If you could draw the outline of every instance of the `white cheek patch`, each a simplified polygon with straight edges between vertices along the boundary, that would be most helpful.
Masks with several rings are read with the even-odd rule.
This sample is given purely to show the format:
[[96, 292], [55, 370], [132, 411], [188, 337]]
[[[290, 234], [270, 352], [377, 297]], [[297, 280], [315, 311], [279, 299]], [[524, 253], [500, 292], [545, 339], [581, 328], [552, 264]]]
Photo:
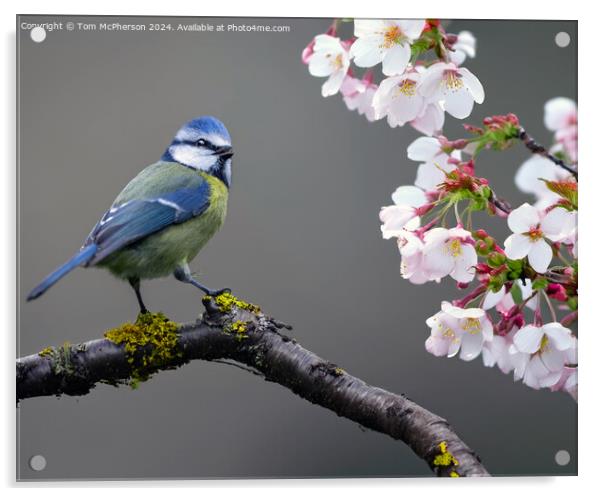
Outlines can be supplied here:
[[216, 157], [210, 154], [208, 155], [206, 151], [200, 148], [190, 145], [172, 145], [169, 149], [171, 156], [178, 162], [197, 170], [202, 170], [206, 172], [216, 163]]

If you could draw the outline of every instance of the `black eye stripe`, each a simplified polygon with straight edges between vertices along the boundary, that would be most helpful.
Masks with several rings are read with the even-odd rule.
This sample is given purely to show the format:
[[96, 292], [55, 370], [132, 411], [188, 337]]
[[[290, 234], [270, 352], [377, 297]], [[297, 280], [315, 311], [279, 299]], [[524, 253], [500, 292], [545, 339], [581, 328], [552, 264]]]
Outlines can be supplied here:
[[217, 148], [218, 147], [205, 139], [200, 139], [195, 141], [189, 140], [181, 140], [175, 141], [175, 144], [182, 144], [194, 146], [198, 147], [200, 146], [208, 148], [213, 150]]

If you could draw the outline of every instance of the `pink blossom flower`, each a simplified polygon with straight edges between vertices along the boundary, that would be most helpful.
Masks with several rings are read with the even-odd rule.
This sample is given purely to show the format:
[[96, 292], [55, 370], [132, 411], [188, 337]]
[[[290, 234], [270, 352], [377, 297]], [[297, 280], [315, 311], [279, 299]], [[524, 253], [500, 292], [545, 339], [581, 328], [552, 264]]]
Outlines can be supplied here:
[[572, 396], [576, 402], [578, 398], [578, 368], [575, 364], [575, 366], [566, 366], [563, 368], [561, 376], [558, 382], [550, 388], [553, 391], [564, 391], [568, 393]]
[[350, 64], [350, 60], [348, 52], [345, 46], [340, 39], [326, 34], [315, 36], [315, 42], [313, 48], [313, 53], [308, 58], [308, 65], [310, 74], [317, 77], [329, 77], [322, 87], [322, 95], [325, 97], [336, 94], [339, 90], [347, 73]]
[[402, 126], [406, 123], [414, 120], [424, 113], [425, 105], [425, 100], [416, 89], [421, 76], [417, 71], [409, 71], [400, 76], [396, 76], [384, 79], [380, 84], [373, 97], [373, 104], [375, 111], [375, 115], [377, 119], [387, 116], [387, 122], [391, 127]]
[[549, 130], [555, 132], [555, 138], [562, 146], [573, 162], [577, 162], [578, 129], [577, 124], [578, 120], [576, 103], [570, 99], [562, 97], [558, 97], [550, 100], [544, 105], [544, 123]]
[[542, 214], [534, 207], [526, 203], [511, 212], [508, 217], [508, 226], [514, 234], [510, 235], [504, 242], [504, 249], [508, 258], [514, 260], [518, 260], [527, 257], [532, 268], [540, 273], [545, 273], [552, 259], [552, 250], [549, 244], [545, 241], [545, 237], [554, 241], [565, 230], [567, 220], [564, 214], [555, 211], [560, 209], [553, 209], [549, 214]]
[[454, 357], [460, 351], [460, 359], [467, 361], [474, 359], [481, 353], [484, 342], [489, 341], [493, 338], [493, 327], [484, 310], [477, 308], [461, 308], [444, 301], [441, 306], [441, 311], [429, 318], [426, 322], [431, 329], [431, 334], [425, 343], [426, 350], [436, 356]]
[[440, 133], [443, 127], [445, 118], [444, 110], [440, 103], [440, 102], [425, 103], [424, 109], [421, 114], [411, 121], [410, 124], [418, 131], [428, 136], [432, 136]]
[[465, 68], [459, 68], [453, 63], [438, 62], [429, 67], [424, 74], [419, 86], [419, 93], [426, 98], [428, 102], [441, 101], [446, 112], [459, 119], [463, 119], [469, 116], [475, 102], [481, 104], [484, 100], [484, 90], [478, 78]]
[[360, 115], [363, 115], [371, 122], [376, 120], [375, 110], [372, 104], [374, 95], [378, 86], [371, 81], [371, 78], [358, 79], [348, 75], [343, 82], [340, 90], [347, 108], [352, 111], [357, 110]]
[[425, 25], [425, 20], [355, 20], [354, 25], [354, 33], [357, 38], [351, 47], [350, 51], [355, 63], [359, 67], [372, 67], [382, 62], [382, 70], [385, 75], [390, 76], [402, 74], [406, 69], [411, 57], [411, 43], [419, 37]]
[[442, 278], [449, 275], [458, 282], [465, 283], [472, 281], [475, 276], [475, 267], [477, 263], [477, 254], [474, 245], [474, 240], [470, 232], [460, 227], [450, 229], [440, 228], [434, 228], [426, 232], [424, 236], [424, 265], [432, 278]]
[[513, 341], [517, 351], [521, 353], [516, 355], [515, 364], [515, 379], [522, 378], [524, 383], [532, 388], [551, 387], [558, 383], [562, 376], [565, 365], [570, 362], [577, 345], [576, 340], [569, 329], [556, 322], [552, 322], [542, 326], [528, 325], [520, 329], [514, 336]]
[[406, 228], [411, 230], [416, 228], [420, 225], [419, 212], [418, 208], [428, 203], [427, 197], [423, 191], [414, 186], [401, 186], [391, 195], [394, 205], [382, 207], [379, 216], [382, 223], [381, 229], [384, 240], [399, 236], [402, 229]]
[[452, 45], [453, 51], [449, 51], [449, 60], [458, 66], [465, 62], [466, 57], [474, 58], [476, 54], [476, 39], [470, 31], [461, 31], [457, 36], [456, 40]]
[[408, 280], [414, 284], [422, 284], [430, 280], [430, 274], [425, 270], [423, 253], [424, 249], [424, 244], [420, 237], [413, 232], [406, 230], [402, 230], [398, 236], [398, 247], [401, 255], [400, 274], [403, 278]]
[[517, 326], [512, 329], [508, 334], [503, 336], [499, 335], [494, 335], [490, 341], [484, 341], [482, 352], [483, 362], [486, 367], [492, 367], [496, 365], [505, 375], [514, 369], [513, 353], [515, 352], [513, 342], [513, 338], [518, 330]]

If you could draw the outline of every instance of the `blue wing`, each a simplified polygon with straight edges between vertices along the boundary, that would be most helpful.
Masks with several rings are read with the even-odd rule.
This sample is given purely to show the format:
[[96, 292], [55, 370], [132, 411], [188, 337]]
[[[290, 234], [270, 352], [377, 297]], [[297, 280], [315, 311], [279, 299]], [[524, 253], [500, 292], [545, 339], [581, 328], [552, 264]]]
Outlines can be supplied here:
[[183, 188], [152, 198], [130, 200], [107, 211], [92, 231], [83, 246], [97, 245], [97, 251], [87, 265], [94, 265], [113, 253], [124, 247], [142, 239], [171, 225], [181, 223], [201, 214], [208, 208], [211, 194], [210, 186], [207, 181], [202, 181], [197, 187]]

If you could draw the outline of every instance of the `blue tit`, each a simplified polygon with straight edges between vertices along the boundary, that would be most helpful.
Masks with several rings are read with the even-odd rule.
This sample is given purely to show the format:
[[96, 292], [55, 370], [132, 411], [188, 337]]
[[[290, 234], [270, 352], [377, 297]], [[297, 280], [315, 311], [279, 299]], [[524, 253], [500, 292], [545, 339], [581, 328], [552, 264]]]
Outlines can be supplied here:
[[142, 313], [148, 311], [142, 299], [140, 288], [140, 280], [164, 277], [172, 273], [177, 280], [193, 285], [209, 295], [216, 295], [229, 289], [213, 290], [203, 285], [192, 277], [189, 264], [223, 224], [226, 215], [231, 177], [231, 161], [233, 154], [230, 135], [222, 122], [212, 116], [204, 116], [193, 120], [181, 127], [159, 161], [147, 167], [128, 183], [92, 230], [79, 251], [69, 260], [45, 278], [27, 297], [28, 301], [39, 297], [58, 281], [78, 266], [106, 268], [117, 277], [128, 281], [134, 290]]

